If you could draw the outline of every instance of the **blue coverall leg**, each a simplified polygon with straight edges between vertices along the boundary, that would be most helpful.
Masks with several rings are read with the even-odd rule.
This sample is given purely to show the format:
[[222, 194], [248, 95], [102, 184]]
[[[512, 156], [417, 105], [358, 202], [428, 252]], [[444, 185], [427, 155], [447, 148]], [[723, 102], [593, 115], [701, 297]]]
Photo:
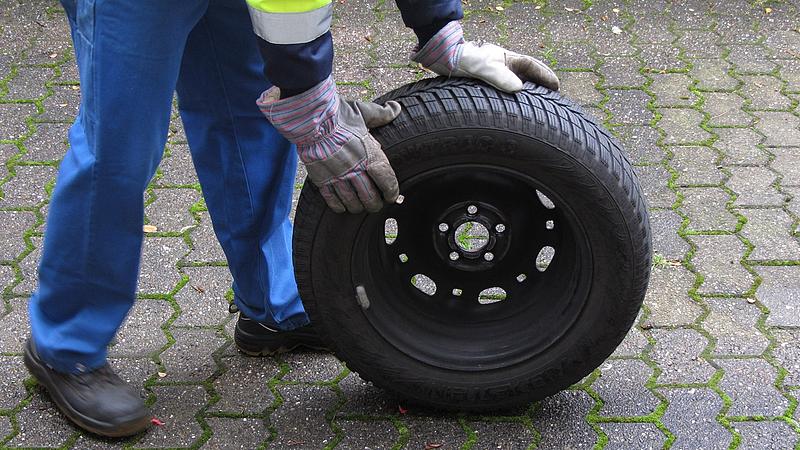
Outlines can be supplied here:
[[129, 2], [62, 0], [72, 28], [82, 91], [81, 110], [69, 133], [70, 147], [61, 164], [49, 212], [38, 289], [30, 301], [30, 321], [39, 356], [55, 369], [67, 373], [93, 369], [105, 363], [106, 348], [134, 302], [143, 233], [143, 193], [159, 162], [166, 139], [173, 92], [177, 86], [187, 136], [214, 226], [229, 261], [238, 305], [249, 317], [287, 330], [308, 323], [296, 290], [291, 264], [289, 211], [296, 163], [293, 148], [262, 117], [253, 100], [267, 87], [244, 0], [153, 0]]

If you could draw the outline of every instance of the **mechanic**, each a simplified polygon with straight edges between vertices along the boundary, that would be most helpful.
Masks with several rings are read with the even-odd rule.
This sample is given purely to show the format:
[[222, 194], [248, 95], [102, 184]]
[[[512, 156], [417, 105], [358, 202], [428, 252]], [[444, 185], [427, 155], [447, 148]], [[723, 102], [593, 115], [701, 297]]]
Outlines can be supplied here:
[[[143, 194], [161, 159], [168, 130], [173, 94], [177, 89], [180, 112], [203, 195], [233, 277], [234, 301], [240, 312], [235, 332], [235, 344], [246, 354], [267, 355], [301, 346], [322, 348], [299, 299], [291, 263], [291, 225], [289, 215], [297, 163], [295, 149], [307, 167], [309, 179], [318, 186], [330, 208], [338, 212], [374, 211], [398, 197], [398, 182], [378, 143], [369, 135], [368, 128], [387, 124], [400, 113], [399, 103], [381, 105], [341, 100], [332, 77], [331, 0], [247, 0], [149, 0], [143, 1], [61, 0], [70, 24], [80, 78], [82, 96], [79, 113], [69, 133], [70, 148], [63, 159], [51, 201], [39, 277], [39, 286], [29, 304], [32, 335], [25, 347], [25, 364], [70, 421], [101, 436], [124, 436], [139, 433], [150, 425], [150, 416], [139, 394], [120, 379], [106, 361], [107, 347], [134, 303], [143, 236]], [[476, 77], [510, 93], [522, 89], [522, 78], [557, 90], [558, 78], [542, 62], [492, 46], [465, 42], [459, 21], [462, 17], [460, 0], [397, 0], [404, 20], [420, 40], [412, 59], [441, 75]]]

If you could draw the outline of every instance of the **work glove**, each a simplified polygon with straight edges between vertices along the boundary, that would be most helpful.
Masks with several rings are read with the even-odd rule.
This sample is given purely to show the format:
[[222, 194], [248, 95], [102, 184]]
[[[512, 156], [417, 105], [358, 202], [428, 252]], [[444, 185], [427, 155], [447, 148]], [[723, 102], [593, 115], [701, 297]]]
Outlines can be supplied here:
[[462, 26], [456, 21], [448, 23], [421, 48], [412, 55], [412, 60], [421, 64], [430, 70], [442, 76], [453, 76], [479, 79], [503, 91], [513, 93], [522, 90], [524, 81], [530, 81], [555, 91], [559, 90], [559, 80], [555, 73], [544, 63], [530, 56], [518, 54], [492, 44], [480, 44], [472, 42], [464, 42]]
[[280, 100], [280, 90], [276, 86], [262, 93], [257, 103], [266, 117], [281, 134], [296, 145], [299, 156], [306, 166], [308, 177], [318, 188], [329, 207], [337, 213], [347, 211], [351, 213], [376, 212], [380, 210], [384, 202], [395, 202], [400, 194], [396, 176], [381, 146], [369, 133], [369, 129], [388, 124], [399, 115], [401, 107], [399, 103], [390, 100], [384, 106], [373, 103], [343, 100], [339, 97], [334, 80], [330, 77], [313, 88], [300, 94]]

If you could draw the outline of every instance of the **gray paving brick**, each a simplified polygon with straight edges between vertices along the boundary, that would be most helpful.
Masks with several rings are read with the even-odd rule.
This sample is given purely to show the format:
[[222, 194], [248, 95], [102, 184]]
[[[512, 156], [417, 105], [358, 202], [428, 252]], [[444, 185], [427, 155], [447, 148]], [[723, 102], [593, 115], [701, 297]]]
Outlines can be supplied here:
[[13, 268], [10, 266], [0, 266], [0, 294], [13, 283], [15, 279], [15, 274]]
[[737, 195], [734, 206], [782, 206], [784, 197], [772, 185], [775, 181], [777, 177], [775, 173], [764, 167], [730, 167], [731, 177], [727, 184]]
[[482, 422], [471, 422], [467, 425], [476, 433], [477, 441], [474, 448], [492, 448], [510, 450], [520, 450], [529, 448], [534, 439], [534, 433], [530, 428], [522, 423], [516, 422], [481, 421]]
[[709, 235], [707, 236], [692, 236], [690, 239], [697, 244], [697, 251], [692, 261], [697, 269], [704, 278], [704, 282], [697, 291], [701, 294], [744, 294], [749, 290], [753, 282], [752, 275], [744, 269], [740, 262], [745, 250], [744, 244], [735, 236], [729, 235]]
[[284, 359], [290, 368], [290, 372], [281, 379], [287, 381], [310, 382], [328, 382], [333, 380], [343, 372], [345, 368], [333, 354], [318, 352], [297, 352], [287, 355]]
[[660, 107], [683, 106], [690, 106], [698, 100], [694, 94], [688, 90], [693, 81], [687, 75], [674, 73], [664, 74], [660, 74], [654, 73], [649, 76], [654, 80], [649, 90], [656, 95], [656, 106]]
[[717, 364], [725, 371], [720, 383], [720, 388], [731, 397], [732, 404], [727, 413], [730, 416], [781, 416], [789, 405], [788, 400], [773, 386], [777, 375], [775, 368], [762, 359], [749, 359], [747, 360], [716, 360]]
[[776, 112], [758, 111], [753, 113], [759, 120], [756, 126], [767, 138], [764, 144], [767, 146], [773, 146], [777, 147], [786, 146], [800, 146], [800, 119], [788, 112]]
[[646, 108], [651, 99], [645, 92], [638, 90], [608, 90], [609, 99], [605, 106], [611, 113], [613, 117], [611, 122], [618, 124], [648, 125], [653, 118], [653, 113]]
[[737, 73], [767, 73], [771, 72], [776, 68], [776, 64], [772, 61], [768, 59], [768, 55], [766, 51], [763, 47], [755, 45], [729, 45], [728, 48], [730, 52], [727, 59], [734, 65]]
[[652, 330], [652, 336], [656, 341], [651, 354], [652, 358], [662, 370], [656, 382], [660, 384], [685, 383], [704, 383], [714, 374], [715, 369], [699, 355], [708, 345], [708, 340], [695, 330], [687, 329], [676, 329], [674, 330]]
[[168, 343], [167, 338], [161, 328], [173, 313], [173, 309], [165, 300], [137, 300], [119, 331], [109, 352], [113, 356], [148, 356], [158, 351]]
[[10, 436], [13, 431], [13, 428], [9, 417], [5, 416], [0, 416], [0, 443], [9, 436]]
[[682, 260], [690, 248], [689, 244], [676, 233], [680, 225], [682, 220], [678, 214], [671, 210], [654, 210], [650, 212], [650, 217], [653, 245], [654, 252], [670, 260]]
[[181, 314], [175, 321], [174, 326], [217, 326], [229, 316], [228, 309], [229, 304], [225, 297], [232, 284], [232, 277], [227, 267], [206, 266], [202, 267], [186, 267], [181, 270], [189, 277], [189, 281], [174, 297], [181, 309]]
[[685, 56], [691, 59], [710, 58], [716, 59], [720, 58], [724, 49], [717, 45], [718, 36], [712, 32], [693, 30], [683, 32], [682, 36], [677, 39], [676, 44], [684, 50]]
[[781, 66], [780, 72], [781, 78], [787, 82], [786, 90], [790, 92], [800, 92], [800, 62], [796, 60], [785, 60], [778, 62]]
[[598, 440], [595, 432], [590, 428], [585, 419], [593, 404], [592, 400], [584, 391], [563, 391], [541, 401], [538, 406], [532, 418], [534, 427], [540, 433], [541, 437], [538, 448], [543, 449], [585, 449], [592, 448]]
[[404, 421], [408, 428], [409, 432], [409, 440], [406, 448], [424, 448], [439, 445], [434, 448], [454, 450], [462, 447], [466, 439], [466, 435], [454, 417], [435, 417], [409, 417]]
[[337, 425], [342, 428], [343, 439], [336, 448], [352, 449], [375, 450], [387, 448], [392, 448], [399, 438], [397, 430], [390, 421], [379, 420], [338, 420]]
[[176, 342], [160, 356], [166, 370], [166, 375], [162, 380], [167, 381], [181, 381], [202, 382], [220, 369], [215, 362], [212, 355], [218, 348], [224, 344], [225, 340], [212, 330], [196, 329], [176, 329], [171, 330]]
[[136, 446], [138, 448], [165, 447], [188, 447], [197, 441], [202, 435], [202, 429], [195, 416], [208, 400], [205, 390], [200, 386], [190, 386], [156, 386], [151, 389], [156, 395], [156, 403], [151, 409], [153, 416], [161, 420], [165, 424], [161, 426], [153, 426]]
[[742, 235], [756, 247], [748, 257], [752, 260], [800, 260], [800, 242], [791, 235], [791, 228], [794, 221], [781, 209], [742, 209], [738, 212], [746, 217], [748, 221], [742, 230]]
[[398, 401], [383, 390], [376, 387], [373, 384], [362, 379], [356, 373], [351, 373], [337, 384], [347, 402], [336, 412], [338, 416], [357, 415], [386, 415], [393, 414], [398, 412]]
[[388, 92], [410, 83], [417, 81], [422, 74], [426, 78], [430, 78], [436, 76], [431, 72], [421, 72], [416, 68], [374, 68], [369, 70], [369, 74], [370, 80], [375, 80], [371, 85], [375, 93], [379, 93]]
[[[9, 410], [15, 408], [27, 395], [23, 382], [29, 376], [21, 357], [0, 356], [0, 372], [4, 375], [0, 380], [0, 410]], [[0, 441], [4, 434], [0, 432]]]
[[740, 434], [741, 442], [738, 450], [756, 450], [786, 448], [792, 448], [796, 445], [798, 438], [791, 426], [784, 422], [778, 421], [759, 421], [757, 422], [739, 422], [733, 423], [733, 428]]
[[719, 167], [717, 163], [718, 155], [715, 151], [707, 147], [671, 147], [674, 157], [669, 163], [679, 174], [677, 184], [681, 186], [702, 185], [718, 185], [723, 181], [724, 175], [718, 168]]
[[0, 207], [11, 208], [34, 207], [48, 198], [45, 188], [46, 185], [54, 180], [56, 172], [55, 168], [48, 166], [15, 166], [16, 176], [2, 186], [3, 197], [0, 200]]
[[645, 76], [640, 73], [642, 63], [634, 57], [612, 56], [603, 58], [599, 70], [604, 76], [604, 85], [607, 87], [642, 87], [647, 80]]
[[773, 354], [779, 364], [787, 370], [787, 374], [782, 383], [788, 386], [796, 386], [800, 385], [800, 348], [797, 344], [800, 340], [800, 330], [794, 329], [772, 329], [771, 332], [777, 344], [773, 350]]
[[647, 346], [648, 342], [640, 328], [634, 325], [612, 355], [615, 357], [638, 357], [643, 353]]
[[762, 278], [762, 282], [759, 286], [755, 296], [768, 308], [770, 313], [766, 323], [773, 326], [800, 326], [800, 292], [800, 266], [779, 266], [777, 267], [758, 267], [756, 270]]
[[732, 439], [732, 435], [714, 419], [722, 406], [722, 401], [711, 389], [687, 388], [679, 388], [677, 389], [663, 389], [659, 391], [667, 398], [669, 405], [662, 419], [663, 423], [676, 437], [671, 448], [676, 449], [708, 450], [715, 449], [727, 449]]
[[546, 32], [539, 27], [544, 25], [546, 19], [541, 15], [534, 4], [521, 2], [523, 3], [514, 3], [507, 7], [505, 12], [508, 32], [508, 42], [514, 43], [515, 50], [528, 54], [535, 55], [541, 52], [547, 39]]
[[679, 48], [670, 44], [640, 44], [639, 47], [642, 50], [639, 56], [644, 62], [644, 66], [654, 72], [672, 69], [685, 69], [686, 65], [679, 57], [680, 52]]
[[692, 30], [699, 34], [701, 30], [705, 31], [710, 29], [713, 25], [713, 13], [709, 8], [709, 3], [697, 2], [693, 4], [691, 2], [683, 7], [673, 5], [670, 9], [670, 15], [674, 21], [673, 26], [679, 30]]
[[712, 187], [682, 188], [683, 199], [680, 208], [690, 219], [688, 229], [698, 231], [718, 230], [727, 231], [734, 231], [738, 222], [738, 218], [725, 207], [730, 200], [729, 194], [720, 188]]
[[187, 144], [169, 144], [170, 156], [163, 158], [159, 166], [161, 176], [157, 181], [157, 185], [191, 185], [199, 182], [196, 175]]
[[134, 389], [138, 390], [142, 397], [146, 398], [149, 394], [145, 388], [145, 382], [158, 372], [158, 368], [154, 362], [148, 358], [109, 358], [108, 361], [120, 377], [123, 380], [131, 385]]
[[140, 293], [144, 294], [165, 293], [171, 292], [182, 278], [175, 267], [178, 262], [189, 250], [182, 238], [178, 237], [145, 237], [143, 246], [138, 288]]
[[20, 283], [14, 287], [13, 292], [19, 295], [30, 295], [37, 288], [38, 282], [38, 265], [41, 259], [41, 254], [43, 242], [43, 238], [39, 237], [30, 237], [31, 243], [34, 247], [33, 251], [24, 257], [19, 264], [20, 269], [20, 273], [23, 278]]
[[254, 358], [237, 355], [223, 358], [222, 362], [226, 368], [226, 372], [214, 381], [214, 388], [220, 396], [220, 401], [208, 407], [210, 412], [222, 412], [240, 414], [259, 414], [272, 405], [275, 399], [268, 386], [268, 381], [279, 373], [279, 364], [274, 358]]
[[194, 219], [189, 210], [200, 198], [200, 193], [192, 189], [158, 189], [154, 191], [157, 199], [147, 207], [145, 212], [150, 224], [156, 226], [159, 232], [165, 232], [169, 231], [176, 232], [182, 231], [195, 224]]
[[277, 436], [269, 447], [279, 449], [287, 448], [291, 446], [312, 446], [316, 448], [321, 448], [332, 441], [334, 434], [324, 416], [335, 407], [337, 400], [333, 391], [326, 387], [296, 385], [298, 386], [282, 386], [278, 388], [280, 394], [283, 399], [281, 406], [271, 415], [270, 419], [277, 432]]
[[731, 128], [719, 128], [714, 130], [719, 139], [712, 145], [723, 152], [726, 156], [722, 159], [725, 165], [740, 165], [744, 164], [753, 165], [766, 165], [769, 158], [768, 154], [757, 147], [763, 137], [755, 132], [751, 129]]
[[8, 170], [6, 166], [10, 159], [20, 153], [20, 149], [16, 145], [8, 143], [0, 143], [0, 179], [1, 179], [8, 175]]
[[608, 442], [604, 448], [608, 450], [626, 450], [634, 448], [644, 450], [654, 450], [661, 449], [667, 437], [653, 424], [649, 423], [604, 423], [598, 425], [609, 438]]
[[568, 69], [591, 68], [596, 64], [592, 58], [593, 46], [587, 43], [576, 42], [574, 43], [565, 43], [556, 45], [552, 52], [552, 56], [556, 61], [555, 67], [558, 69]]
[[654, 129], [648, 126], [624, 125], [612, 129], [622, 144], [623, 148], [633, 164], [651, 164], [660, 162], [666, 155], [657, 145], [657, 141], [659, 137], [658, 132]]
[[654, 371], [641, 360], [611, 360], [605, 362], [601, 367], [601, 375], [592, 385], [604, 402], [599, 412], [600, 416], [643, 416], [652, 413], [660, 402], [645, 386]]
[[745, 99], [734, 93], [726, 93], [708, 92], [703, 94], [705, 101], [702, 107], [704, 111], [710, 115], [708, 125], [713, 127], [726, 126], [750, 126], [756, 118], [743, 110]]
[[214, 233], [209, 212], [200, 212], [200, 221], [198, 225], [191, 233], [191, 237], [193, 245], [192, 250], [186, 257], [187, 261], [204, 262], [226, 262], [225, 255]]
[[558, 75], [561, 83], [560, 88], [560, 93], [581, 105], [596, 105], [602, 101], [604, 97], [594, 86], [599, 82], [599, 77], [593, 73], [583, 72], [559, 72]]
[[698, 80], [697, 87], [703, 90], [727, 90], [736, 88], [740, 82], [728, 74], [731, 69], [730, 63], [720, 59], [700, 59], [694, 61], [690, 74], [694, 80]]
[[716, 338], [716, 345], [712, 354], [719, 355], [735, 355], [739, 356], [752, 355], [761, 355], [769, 343], [767, 339], [757, 328], [757, 322], [761, 315], [760, 309], [742, 299], [715, 298], [706, 300], [710, 313], [703, 323], [703, 328]]
[[25, 135], [28, 131], [28, 127], [26, 119], [38, 113], [35, 105], [24, 103], [2, 103], [0, 106], [0, 140], [13, 140], [18, 139]]
[[711, 134], [699, 127], [703, 119], [703, 115], [697, 111], [692, 109], [682, 109], [662, 108], [658, 111], [663, 115], [657, 126], [663, 130], [666, 134], [664, 141], [665, 144], [694, 144], [703, 142], [711, 137]]
[[780, 93], [783, 88], [783, 82], [776, 77], [759, 75], [760, 76], [742, 76], [743, 83], [742, 92], [749, 100], [748, 107], [751, 109], [758, 110], [791, 109], [791, 100]]
[[692, 324], [703, 311], [702, 307], [689, 297], [688, 292], [694, 284], [695, 276], [682, 266], [670, 266], [666, 267], [653, 267], [647, 293], [645, 297], [645, 304], [651, 311], [646, 323], [651, 326], [680, 326]]
[[43, 113], [36, 117], [37, 120], [43, 122], [72, 122], [77, 115], [80, 103], [81, 94], [78, 86], [66, 86], [56, 85], [52, 87], [52, 94], [42, 101]]
[[261, 419], [245, 418], [207, 418], [206, 421], [211, 428], [213, 435], [210, 440], [206, 443], [205, 447], [214, 449], [227, 450], [232, 450], [239, 449], [244, 450], [256, 448], [269, 438], [270, 433], [265, 423]]
[[4, 100], [34, 100], [39, 99], [48, 94], [45, 84], [49, 79], [53, 77], [53, 70], [45, 67], [19, 67], [15, 76], [7, 85], [8, 91]]
[[75, 431], [67, 420], [56, 408], [40, 387], [33, 396], [30, 403], [17, 414], [17, 419], [20, 429], [18, 434], [7, 444], [9, 448], [24, 447], [58, 447], [64, 444]]
[[782, 175], [781, 186], [800, 186], [800, 148], [773, 148], [769, 151], [774, 154], [775, 158], [772, 162], [771, 167]]
[[65, 123], [42, 123], [36, 125], [36, 131], [28, 138], [24, 142], [24, 146], [27, 151], [24, 157], [25, 160], [34, 161], [53, 161], [60, 160], [66, 152], [68, 148], [68, 132], [70, 125]]
[[10, 353], [17, 354], [22, 352], [24, 343], [29, 334], [29, 321], [27, 299], [16, 298], [9, 301], [11, 307], [11, 311], [0, 317], [0, 329], [4, 331], [0, 335], [0, 353]]
[[[637, 42], [644, 43], [669, 44], [675, 40], [675, 36], [668, 32], [665, 28], [666, 17], [656, 14], [649, 14], [645, 17], [640, 17], [635, 20], [632, 27], [632, 32], [637, 38]], [[634, 11], [635, 6], [631, 6], [631, 11]]]
[[18, 257], [27, 247], [23, 238], [23, 234], [35, 223], [35, 217], [33, 213], [20, 211], [0, 211], [0, 221], [3, 225], [3, 231], [0, 235], [0, 261], [11, 261]]
[[674, 193], [670, 190], [668, 185], [671, 175], [664, 167], [657, 165], [653, 166], [642, 166], [636, 168], [636, 172], [648, 203], [651, 208], [667, 208], [671, 207], [675, 200]]

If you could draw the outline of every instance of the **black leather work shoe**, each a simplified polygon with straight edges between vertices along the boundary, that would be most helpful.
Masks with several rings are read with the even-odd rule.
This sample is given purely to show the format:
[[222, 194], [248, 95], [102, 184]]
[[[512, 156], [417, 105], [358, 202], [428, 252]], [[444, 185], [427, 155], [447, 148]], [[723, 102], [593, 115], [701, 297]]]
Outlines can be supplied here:
[[48, 392], [53, 401], [64, 414], [78, 426], [98, 435], [110, 437], [121, 437], [135, 435], [147, 429], [151, 421], [151, 417], [139, 394], [118, 376], [108, 364], [100, 368], [83, 373], [71, 374], [58, 372], [51, 368], [39, 358], [31, 338], [25, 345], [24, 362], [29, 371]]
[[268, 356], [288, 352], [300, 348], [326, 351], [330, 351], [321, 340], [319, 336], [310, 324], [291, 331], [284, 331], [273, 329], [263, 324], [256, 322], [245, 316], [240, 311], [234, 334], [234, 340], [238, 349], [243, 353], [250, 356]]

